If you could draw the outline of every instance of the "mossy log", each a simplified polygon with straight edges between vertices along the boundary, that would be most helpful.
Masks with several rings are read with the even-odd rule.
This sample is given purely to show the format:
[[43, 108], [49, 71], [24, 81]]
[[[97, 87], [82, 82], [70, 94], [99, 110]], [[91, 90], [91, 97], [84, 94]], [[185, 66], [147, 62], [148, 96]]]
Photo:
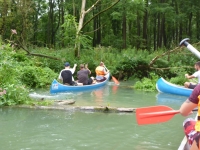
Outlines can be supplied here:
[[80, 111], [86, 111], [103, 112], [113, 112], [118, 113], [122, 112], [129, 113], [135, 113], [136, 108], [119, 108], [115, 107], [101, 106], [78, 106], [64, 105], [60, 105], [44, 106], [33, 106], [21, 105], [16, 107], [29, 108], [39, 109], [54, 110], [65, 110], [69, 111], [71, 110], [75, 111], [73, 110]]
[[86, 111], [103, 112], [111, 112], [118, 113], [122, 112], [129, 113], [135, 113], [136, 108], [119, 108], [115, 107], [99, 106], [74, 106], [63, 104], [65, 105], [61, 104], [55, 104], [57, 105], [47, 106], [42, 106], [34, 105], [36, 106], [22, 105], [17, 106], [15, 107], [26, 108], [38, 109], [55, 110], [63, 110], [70, 111], [74, 110], [79, 111]]
[[54, 100], [54, 104], [57, 105], [71, 105], [75, 103], [75, 101], [73, 100]]

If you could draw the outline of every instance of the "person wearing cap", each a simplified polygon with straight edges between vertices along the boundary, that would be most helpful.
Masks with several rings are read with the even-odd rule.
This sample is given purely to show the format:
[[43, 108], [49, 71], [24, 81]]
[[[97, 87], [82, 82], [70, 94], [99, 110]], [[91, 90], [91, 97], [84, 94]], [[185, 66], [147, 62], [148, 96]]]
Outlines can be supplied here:
[[100, 62], [100, 65], [95, 69], [96, 75], [96, 79], [98, 82], [102, 82], [106, 80], [105, 75], [109, 73], [109, 70], [106, 71], [105, 66], [104, 68], [104, 63], [102, 62]]
[[194, 89], [192, 93], [188, 99], [182, 104], [179, 110], [180, 114], [183, 116], [187, 116], [191, 114], [193, 109], [197, 107], [198, 107], [198, 113], [197, 122], [196, 120], [194, 124], [194, 121], [189, 119], [190, 120], [185, 120], [183, 124], [185, 133], [188, 138], [188, 143], [189, 143], [191, 147], [190, 150], [199, 150], [200, 148], [200, 84], [198, 84]]
[[88, 68], [88, 66], [86, 63], [85, 68], [83, 64], [80, 64], [80, 69], [77, 73], [78, 83], [82, 83], [84, 85], [89, 85], [93, 83], [93, 77], [88, 78], [90, 77], [88, 76], [92, 73], [91, 72]]
[[[198, 84], [200, 83], [200, 61], [196, 62], [194, 66], [195, 70], [198, 70], [196, 72], [191, 75], [185, 74], [185, 76], [187, 79], [198, 78]], [[184, 87], [192, 89], [194, 89], [197, 85], [196, 83], [189, 82], [185, 82], [184, 85]]]
[[73, 76], [72, 76], [74, 73], [76, 69], [77, 63], [76, 65], [75, 63], [73, 68], [70, 68], [70, 64], [71, 63], [67, 62], [63, 65], [65, 65], [65, 69], [61, 70], [61, 71], [58, 78], [60, 80], [64, 83], [62, 84], [69, 85], [77, 85], [77, 84], [74, 80]]

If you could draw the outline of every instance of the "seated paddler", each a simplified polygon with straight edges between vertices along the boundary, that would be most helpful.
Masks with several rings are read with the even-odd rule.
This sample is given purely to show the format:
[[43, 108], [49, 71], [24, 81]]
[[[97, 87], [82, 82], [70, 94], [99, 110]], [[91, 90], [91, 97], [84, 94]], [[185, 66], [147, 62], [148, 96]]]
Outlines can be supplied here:
[[96, 81], [98, 82], [102, 82], [106, 80], [106, 79], [105, 75], [109, 73], [109, 70], [106, 70], [106, 69], [103, 62], [100, 62], [99, 66], [95, 69], [96, 75]]

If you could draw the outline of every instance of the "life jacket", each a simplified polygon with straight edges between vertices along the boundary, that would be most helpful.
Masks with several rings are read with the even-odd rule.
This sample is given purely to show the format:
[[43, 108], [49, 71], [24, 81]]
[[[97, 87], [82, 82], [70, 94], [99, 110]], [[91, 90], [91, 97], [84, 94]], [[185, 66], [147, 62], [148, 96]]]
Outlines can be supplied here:
[[195, 131], [195, 127], [196, 121], [192, 118], [188, 118], [184, 121], [183, 125], [184, 129], [184, 132], [188, 140], [188, 144], [191, 146], [193, 142], [195, 137], [197, 136], [198, 132]]
[[195, 130], [199, 132], [200, 132], [200, 94], [198, 97], [199, 100], [198, 105], [198, 114], [197, 121], [195, 125]]
[[97, 76], [104, 76], [105, 75], [104, 71], [104, 67], [100, 66], [98, 66], [95, 71]]

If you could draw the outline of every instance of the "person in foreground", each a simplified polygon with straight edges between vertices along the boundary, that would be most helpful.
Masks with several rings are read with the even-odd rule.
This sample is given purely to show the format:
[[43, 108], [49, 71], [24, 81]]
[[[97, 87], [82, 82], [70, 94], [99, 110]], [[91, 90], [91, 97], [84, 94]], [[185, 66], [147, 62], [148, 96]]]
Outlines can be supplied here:
[[65, 65], [65, 69], [61, 70], [60, 74], [59, 75], [58, 79], [63, 82], [63, 84], [68, 85], [72, 85], [73, 86], [78, 84], [74, 81], [74, 79], [72, 75], [74, 74], [74, 73], [76, 69], [77, 63], [76, 65], [75, 63], [73, 68], [70, 68], [70, 66], [69, 62], [66, 62]]
[[196, 122], [195, 120], [191, 118], [187, 118], [183, 123], [185, 133], [188, 139], [188, 142], [191, 147], [190, 150], [199, 150], [200, 148], [200, 84], [198, 84], [194, 89], [192, 93], [188, 99], [182, 104], [179, 110], [181, 115], [183, 116], [187, 116], [191, 114], [193, 109], [197, 107], [198, 105], [198, 119]]
[[106, 80], [106, 78], [104, 76], [109, 73], [109, 70], [106, 71], [105, 67], [103, 62], [100, 62], [100, 64], [95, 70], [96, 74], [96, 78], [97, 82], [102, 82]]
[[82, 83], [84, 85], [89, 85], [93, 83], [93, 81], [94, 77], [89, 77], [91, 78], [87, 77], [91, 74], [91, 72], [88, 68], [88, 65], [86, 64], [84, 69], [84, 65], [82, 63], [80, 66], [80, 69], [77, 73], [78, 83]]
[[[198, 78], [198, 85], [200, 82], [200, 61], [196, 62], [194, 66], [195, 70], [198, 70], [196, 72], [191, 75], [185, 74], [185, 76], [187, 79]], [[184, 87], [188, 88], [193, 89], [197, 86], [197, 84], [192, 82], [185, 82], [184, 85]]]

